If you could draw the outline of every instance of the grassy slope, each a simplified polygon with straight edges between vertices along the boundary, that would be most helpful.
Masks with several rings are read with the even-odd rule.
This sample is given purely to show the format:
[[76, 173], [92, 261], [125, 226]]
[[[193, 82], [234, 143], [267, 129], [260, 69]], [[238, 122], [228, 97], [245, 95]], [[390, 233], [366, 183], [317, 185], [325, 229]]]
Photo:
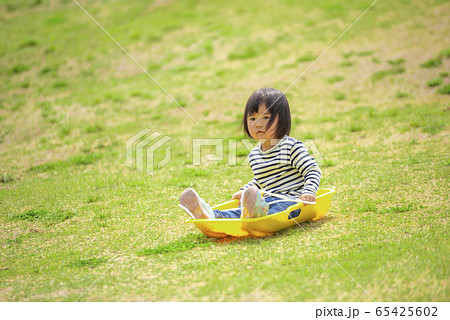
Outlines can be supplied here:
[[[82, 2], [90, 13], [200, 122], [198, 127], [71, 1], [32, 1], [1, 1], [0, 66], [0, 163], [2, 170], [0, 189], [0, 301], [74, 300], [123, 253], [127, 253], [83, 296], [82, 300], [193, 300], [197, 301], [236, 300], [367, 301], [371, 299], [326, 255], [325, 250], [378, 301], [449, 300], [447, 239], [449, 166], [448, 153], [448, 95], [437, 92], [448, 86], [450, 58], [443, 39], [449, 32], [445, 17], [449, 5], [443, 1], [379, 1], [288, 93], [294, 121], [292, 135], [299, 139], [313, 139], [326, 163], [322, 185], [338, 189], [329, 214], [323, 219], [267, 237], [217, 241], [203, 237], [193, 226], [182, 223], [186, 216], [176, 206], [180, 192], [199, 178], [194, 187], [214, 205], [226, 199], [252, 177], [246, 166], [229, 166], [227, 160], [192, 166], [191, 138], [243, 138], [237, 130], [246, 98], [258, 87], [286, 88], [325, 50], [370, 3], [333, 1], [266, 1], [229, 2], [159, 1], [150, 5], [145, 1]], [[172, 137], [172, 161], [152, 176], [125, 167], [125, 140], [146, 127]], [[428, 69], [419, 65], [437, 57], [441, 63]], [[239, 142], [237, 154], [244, 161], [246, 148]], [[441, 78], [439, 86], [429, 87], [427, 80]]]

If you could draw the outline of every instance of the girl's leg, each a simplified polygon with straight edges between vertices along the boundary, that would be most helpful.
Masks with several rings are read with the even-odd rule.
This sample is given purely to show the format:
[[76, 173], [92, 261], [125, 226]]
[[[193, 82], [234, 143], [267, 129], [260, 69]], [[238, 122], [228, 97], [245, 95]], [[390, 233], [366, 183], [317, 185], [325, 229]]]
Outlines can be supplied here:
[[181, 194], [180, 199], [180, 203], [184, 208], [184, 209], [189, 211], [190, 215], [197, 219], [214, 219], [215, 217], [214, 213], [211, 209], [209, 205], [199, 196], [195, 190], [188, 188]]
[[242, 204], [243, 208], [242, 211], [240, 206], [236, 209], [224, 210], [214, 210], [216, 218], [241, 218], [241, 214], [243, 218], [252, 218], [259, 217], [267, 215], [269, 208], [268, 204], [264, 200], [261, 195], [261, 191], [255, 187], [251, 187], [244, 191], [242, 198]]
[[[208, 204], [192, 189], [188, 187], [182, 194], [180, 198], [180, 203], [190, 215], [197, 219], [231, 218], [241, 218], [241, 206], [235, 209], [223, 210], [212, 210]], [[290, 206], [297, 203], [292, 201], [272, 202], [280, 199], [276, 197], [268, 197], [263, 199], [259, 190], [255, 187], [250, 187], [244, 194], [243, 200], [244, 208], [244, 218], [250, 218], [262, 216], [283, 211]]]
[[241, 207], [239, 207], [235, 209], [223, 210], [213, 210], [214, 213], [216, 218], [236, 218], [236, 219], [240, 218], [241, 214]]
[[242, 218], [254, 218], [268, 215], [269, 206], [266, 201], [262, 198], [261, 191], [257, 188], [252, 186], [245, 190], [242, 196], [242, 203], [243, 207], [242, 214]]
[[269, 205], [268, 215], [280, 212], [285, 210], [289, 207], [295, 204], [297, 204], [297, 202], [291, 201], [285, 200], [287, 201], [277, 202], [273, 202], [275, 201], [279, 201], [280, 199], [276, 197], [269, 197], [265, 199], [268, 203]]
[[[280, 200], [279, 198], [270, 196], [263, 199], [266, 201], [269, 207], [267, 214], [268, 215], [280, 212], [286, 210], [290, 206], [296, 204], [296, 202], [290, 201], [276, 202], [272, 202], [275, 201]], [[213, 210], [216, 218], [240, 218], [241, 214], [241, 206], [235, 209], [223, 210]], [[298, 216], [294, 214], [300, 210], [296, 210], [291, 213], [293, 217]]]
[[180, 204], [187, 210], [189, 215], [196, 219], [203, 219], [226, 218], [240, 218], [241, 214], [241, 206], [235, 209], [223, 210], [212, 210], [208, 204], [199, 196], [195, 190], [189, 188], [184, 191], [180, 197]]

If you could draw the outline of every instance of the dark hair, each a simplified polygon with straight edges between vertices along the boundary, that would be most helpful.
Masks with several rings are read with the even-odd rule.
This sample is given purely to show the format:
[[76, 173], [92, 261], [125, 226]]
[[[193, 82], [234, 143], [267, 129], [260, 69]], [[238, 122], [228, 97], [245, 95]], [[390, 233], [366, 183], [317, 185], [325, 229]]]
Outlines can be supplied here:
[[291, 119], [289, 103], [285, 95], [281, 91], [271, 88], [262, 88], [255, 91], [249, 98], [246, 105], [241, 125], [241, 128], [244, 127], [244, 131], [247, 136], [251, 138], [248, 128], [247, 121], [247, 117], [258, 112], [259, 107], [263, 105], [267, 108], [267, 112], [271, 114], [271, 117], [267, 125], [268, 129], [278, 117], [278, 123], [275, 134], [275, 139], [280, 139], [287, 135], [289, 135], [291, 130]]

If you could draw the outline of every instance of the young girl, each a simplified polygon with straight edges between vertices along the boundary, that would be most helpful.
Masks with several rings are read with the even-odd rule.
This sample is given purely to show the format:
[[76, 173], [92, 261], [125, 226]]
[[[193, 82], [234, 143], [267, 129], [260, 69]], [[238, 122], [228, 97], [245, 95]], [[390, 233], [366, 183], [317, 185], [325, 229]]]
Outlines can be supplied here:
[[237, 209], [221, 210], [212, 210], [208, 204], [191, 188], [186, 189], [181, 195], [180, 200], [181, 207], [189, 214], [198, 219], [231, 218], [252, 218], [283, 211], [290, 206], [298, 202], [289, 199], [300, 199], [304, 205], [314, 203], [321, 176], [321, 172], [315, 160], [308, 152], [303, 143], [289, 136], [291, 127], [291, 120], [289, 104], [284, 94], [276, 89], [268, 88], [262, 88], [255, 91], [248, 100], [245, 109], [242, 124], [246, 135], [260, 142], [250, 153], [249, 162], [254, 175], [254, 178], [233, 195], [231, 199], [239, 199], [241, 205]]

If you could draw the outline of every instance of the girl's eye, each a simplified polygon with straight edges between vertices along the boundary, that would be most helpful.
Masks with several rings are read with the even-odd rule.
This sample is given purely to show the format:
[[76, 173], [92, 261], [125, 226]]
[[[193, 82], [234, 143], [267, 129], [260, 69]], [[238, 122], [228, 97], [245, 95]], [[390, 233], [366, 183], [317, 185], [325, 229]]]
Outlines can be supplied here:
[[254, 121], [256, 119], [254, 117], [250, 117], [249, 119], [250, 121]]
[[270, 119], [270, 116], [265, 116], [264, 119]]

